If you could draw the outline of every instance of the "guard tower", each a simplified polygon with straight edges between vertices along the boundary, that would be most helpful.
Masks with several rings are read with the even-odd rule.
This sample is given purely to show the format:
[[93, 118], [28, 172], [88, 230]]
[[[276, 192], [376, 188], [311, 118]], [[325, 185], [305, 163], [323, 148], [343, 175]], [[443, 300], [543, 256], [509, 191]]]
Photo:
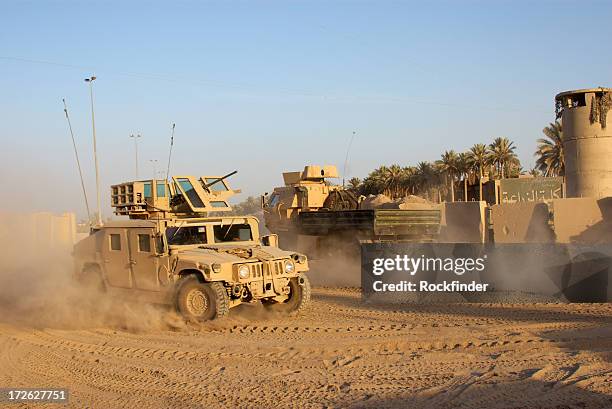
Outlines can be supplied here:
[[232, 210], [227, 199], [241, 190], [231, 190], [226, 179], [238, 172], [235, 171], [224, 176], [172, 176], [170, 180], [146, 180], [127, 182], [111, 186], [111, 204], [116, 215], [128, 215], [131, 219], [204, 217], [210, 212], [224, 212]]
[[557, 117], [562, 119], [564, 142], [565, 169], [567, 197], [582, 197], [599, 198], [612, 196], [612, 115], [608, 115], [612, 105], [612, 88], [594, 88], [562, 92], [555, 97]]

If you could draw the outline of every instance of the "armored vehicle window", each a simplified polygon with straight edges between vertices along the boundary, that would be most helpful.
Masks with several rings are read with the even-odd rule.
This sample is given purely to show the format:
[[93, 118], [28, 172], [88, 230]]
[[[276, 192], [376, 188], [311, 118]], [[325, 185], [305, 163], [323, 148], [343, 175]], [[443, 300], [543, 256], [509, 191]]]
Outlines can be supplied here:
[[[229, 190], [223, 181], [221, 181], [214, 184], [209, 187], [210, 190], [216, 192], [224, 192]], [[219, 179], [217, 178], [205, 178], [204, 182], [207, 185]]]
[[146, 234], [138, 234], [138, 248], [140, 252], [151, 252], [151, 242], [150, 235]]
[[187, 196], [193, 207], [197, 208], [201, 208], [205, 207], [203, 202], [189, 180], [181, 177], [178, 181], [180, 185], [185, 192]]
[[220, 243], [224, 242], [243, 241], [248, 241], [252, 240], [252, 235], [250, 225], [246, 224], [235, 224], [233, 225], [228, 225], [224, 226], [218, 225], [214, 226], [214, 232], [215, 242]]
[[166, 234], [169, 245], [186, 245], [203, 244], [207, 244], [206, 235], [206, 228], [203, 226], [189, 226], [187, 227], [171, 227], [166, 230]]
[[118, 251], [122, 250], [121, 249], [121, 238], [120, 234], [110, 234], [109, 237], [111, 250]]
[[152, 196], [151, 183], [149, 182], [147, 182], [143, 184], [144, 190], [144, 197], [147, 198], [151, 198]]
[[166, 197], [166, 186], [164, 182], [158, 182], [160, 181], [156, 182], [156, 189], [157, 197]]
[[227, 203], [223, 201], [210, 201], [211, 206], [217, 208], [223, 208], [228, 207]]
[[269, 202], [269, 206], [271, 207], [275, 207], [278, 203], [280, 199], [280, 195], [276, 194], [273, 194], [270, 199]]

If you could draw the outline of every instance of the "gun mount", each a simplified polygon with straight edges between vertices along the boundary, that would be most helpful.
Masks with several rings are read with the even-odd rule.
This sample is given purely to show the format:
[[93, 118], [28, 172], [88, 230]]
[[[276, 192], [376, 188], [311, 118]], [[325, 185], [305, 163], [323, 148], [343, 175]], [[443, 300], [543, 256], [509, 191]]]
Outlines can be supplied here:
[[235, 171], [223, 176], [172, 176], [170, 180], [144, 180], [127, 182], [111, 186], [111, 204], [116, 215], [127, 215], [131, 219], [203, 217], [210, 212], [226, 212], [232, 210], [228, 202], [229, 198], [235, 194], [240, 193], [240, 190], [232, 190], [227, 183], [226, 179], [238, 172]]

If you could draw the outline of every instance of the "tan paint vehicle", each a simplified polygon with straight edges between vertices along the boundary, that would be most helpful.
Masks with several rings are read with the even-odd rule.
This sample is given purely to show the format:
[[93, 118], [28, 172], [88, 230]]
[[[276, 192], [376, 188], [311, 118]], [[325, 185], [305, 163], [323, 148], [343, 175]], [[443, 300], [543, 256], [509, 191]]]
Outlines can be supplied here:
[[[206, 320], [225, 316], [231, 308], [243, 303], [261, 302], [268, 308], [291, 314], [299, 312], [308, 304], [310, 297], [310, 284], [304, 273], [309, 270], [306, 256], [278, 248], [276, 235], [260, 237], [258, 219], [250, 216], [197, 217], [199, 210], [222, 211], [231, 210], [225, 199], [233, 193], [222, 178], [190, 177], [173, 177], [170, 183], [163, 180], [131, 182], [112, 187], [112, 202], [116, 214], [129, 215], [131, 220], [111, 222], [93, 229], [90, 236], [76, 244], [74, 254], [76, 276], [82, 282], [113, 293], [148, 302], [174, 305], [178, 311], [189, 319]], [[206, 180], [218, 181], [214, 190]], [[224, 204], [211, 205], [212, 201]]]
[[338, 177], [337, 168], [332, 165], [323, 166], [309, 165], [302, 171], [283, 173], [284, 186], [275, 187], [271, 195], [262, 197], [262, 205], [266, 226], [271, 232], [279, 234], [281, 245], [302, 250], [312, 258], [350, 254], [356, 257], [360, 254], [359, 246], [361, 242], [385, 241], [390, 242], [411, 242], [432, 241], [438, 234], [440, 227], [440, 210], [431, 205], [412, 204], [410, 209], [376, 208], [362, 208], [362, 199], [349, 190], [333, 184], [328, 180]]

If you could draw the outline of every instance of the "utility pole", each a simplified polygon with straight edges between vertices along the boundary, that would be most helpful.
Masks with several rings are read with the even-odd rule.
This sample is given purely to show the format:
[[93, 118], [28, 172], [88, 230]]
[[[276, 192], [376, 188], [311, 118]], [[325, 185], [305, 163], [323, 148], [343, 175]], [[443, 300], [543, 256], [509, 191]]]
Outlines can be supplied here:
[[141, 136], [140, 134], [133, 135], [135, 134], [132, 134], [128, 137], [133, 138], [135, 145], [135, 175], [136, 181], [138, 178], [139, 169], [138, 162], [138, 139], [142, 137]]
[[93, 81], [97, 80], [95, 76], [92, 76], [83, 80], [88, 83], [89, 83], [91, 106], [92, 132], [93, 136], [93, 147], [95, 167], [96, 185], [97, 211], [97, 222], [98, 226], [102, 226], [101, 204], [100, 199], [100, 195], [99, 166], [97, 153], [96, 134], [95, 124], [94, 107], [93, 85]]

